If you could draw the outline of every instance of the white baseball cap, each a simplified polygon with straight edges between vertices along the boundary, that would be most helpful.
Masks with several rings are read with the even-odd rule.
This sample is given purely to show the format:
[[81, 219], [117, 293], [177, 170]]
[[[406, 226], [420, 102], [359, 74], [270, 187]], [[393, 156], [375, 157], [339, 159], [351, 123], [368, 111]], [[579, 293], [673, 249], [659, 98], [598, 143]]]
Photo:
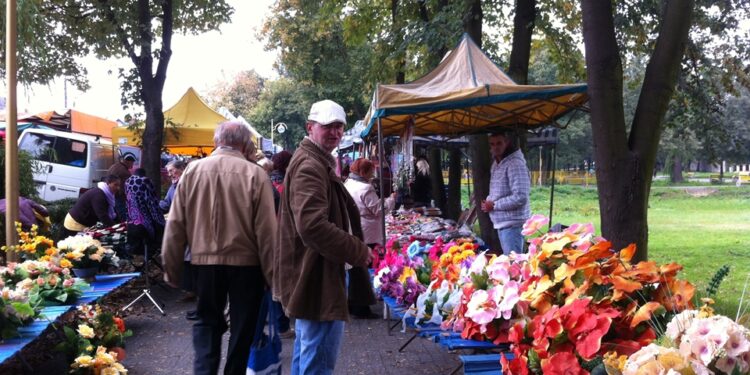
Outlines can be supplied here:
[[327, 125], [338, 122], [346, 124], [346, 117], [345, 112], [342, 106], [331, 100], [323, 100], [313, 104], [311, 108], [310, 113], [307, 119], [309, 121], [313, 121], [321, 125]]

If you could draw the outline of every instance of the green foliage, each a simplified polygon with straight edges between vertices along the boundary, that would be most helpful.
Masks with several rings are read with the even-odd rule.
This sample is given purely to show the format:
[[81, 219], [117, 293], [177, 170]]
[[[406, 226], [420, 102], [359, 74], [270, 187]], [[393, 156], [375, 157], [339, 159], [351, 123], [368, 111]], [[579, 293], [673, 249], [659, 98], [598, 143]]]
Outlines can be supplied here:
[[[31, 199], [38, 199], [36, 187], [33, 178], [33, 172], [39, 168], [37, 163], [31, 156], [30, 154], [24, 151], [18, 151], [19, 195]], [[5, 199], [5, 175], [3, 172], [0, 176], [0, 199]], [[4, 145], [0, 145], [0, 170], [5, 170], [5, 150]]]
[[63, 225], [64, 219], [68, 212], [75, 204], [77, 200], [76, 198], [68, 198], [60, 200], [46, 203], [45, 207], [47, 208], [50, 220], [52, 224], [49, 237], [55, 241], [58, 241], [62, 239]]
[[715, 298], [719, 288], [722, 282], [729, 273], [730, 270], [729, 265], [724, 264], [721, 268], [720, 267], [711, 279], [706, 289], [706, 296], [710, 298]]
[[[75, 57], [84, 55], [88, 52], [86, 46], [79, 43], [57, 28], [56, 24], [49, 22], [47, 15], [51, 9], [47, 8], [48, 2], [44, 0], [19, 0], [17, 4], [17, 48], [18, 78], [19, 82], [27, 85], [34, 84], [46, 84], [57, 78], [61, 77], [82, 90], [88, 89], [89, 85], [86, 78], [86, 68], [77, 61]], [[2, 42], [0, 46], [0, 75], [5, 76], [6, 52], [6, 43]], [[0, 14], [0, 28], [5, 36], [6, 24], [6, 0], [0, 0], [0, 5], [3, 10]]]
[[[293, 150], [306, 134], [305, 123], [312, 102], [305, 97], [295, 82], [287, 78], [281, 78], [275, 81], [266, 82], [257, 104], [247, 119], [265, 138], [271, 138], [271, 120], [275, 123], [283, 122], [288, 126], [284, 134], [274, 134], [274, 142], [283, 144], [284, 149]], [[353, 121], [349, 121], [349, 126], [353, 125]]]
[[226, 107], [234, 116], [242, 116], [247, 119], [250, 115], [252, 110], [257, 104], [263, 89], [265, 80], [253, 70], [240, 72], [230, 81], [225, 81], [217, 84], [207, 97], [209, 104], [214, 108]]

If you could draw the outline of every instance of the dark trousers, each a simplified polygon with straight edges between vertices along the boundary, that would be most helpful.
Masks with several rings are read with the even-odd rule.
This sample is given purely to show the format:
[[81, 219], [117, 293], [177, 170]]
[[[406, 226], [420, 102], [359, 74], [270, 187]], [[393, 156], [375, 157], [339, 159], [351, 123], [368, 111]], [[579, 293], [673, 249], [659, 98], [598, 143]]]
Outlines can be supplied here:
[[264, 279], [260, 266], [193, 265], [196, 283], [198, 320], [193, 327], [193, 344], [195, 353], [194, 374], [198, 375], [209, 374], [217, 374], [221, 357], [221, 341], [223, 333], [228, 329], [223, 313], [228, 299], [230, 306], [230, 335], [224, 374], [245, 374], [251, 345], [253, 339], [261, 301], [264, 294]]

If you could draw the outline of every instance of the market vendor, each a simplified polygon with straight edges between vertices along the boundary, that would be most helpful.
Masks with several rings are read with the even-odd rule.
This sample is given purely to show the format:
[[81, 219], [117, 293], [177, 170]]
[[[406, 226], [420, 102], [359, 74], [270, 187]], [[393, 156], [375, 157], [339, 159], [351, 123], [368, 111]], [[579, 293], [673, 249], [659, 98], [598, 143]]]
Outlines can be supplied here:
[[530, 215], [529, 197], [530, 187], [530, 180], [529, 173], [523, 153], [519, 148], [517, 135], [512, 132], [493, 134], [489, 136], [489, 145], [493, 160], [491, 171], [491, 176], [489, 194], [481, 204], [482, 211], [488, 213], [495, 229], [497, 230], [503, 252], [506, 255], [513, 251], [520, 253], [524, 251], [524, 237], [521, 233], [523, 225]]
[[100, 222], [107, 226], [111, 226], [115, 224], [116, 217], [115, 210], [115, 197], [121, 189], [121, 181], [119, 177], [115, 175], [109, 175], [95, 187], [87, 191], [81, 195], [65, 217], [64, 224], [63, 238], [75, 235], [79, 232]]

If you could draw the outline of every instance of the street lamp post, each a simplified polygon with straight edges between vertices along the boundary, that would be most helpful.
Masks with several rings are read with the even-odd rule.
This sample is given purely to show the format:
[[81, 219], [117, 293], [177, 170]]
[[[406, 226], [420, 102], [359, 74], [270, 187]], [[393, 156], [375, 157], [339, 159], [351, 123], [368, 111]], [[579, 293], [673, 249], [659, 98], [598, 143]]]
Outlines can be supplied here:
[[286, 131], [287, 127], [286, 123], [280, 122], [274, 124], [273, 119], [271, 121], [271, 138], [272, 154], [275, 154], [274, 133], [277, 132], [280, 134], [282, 134]]

